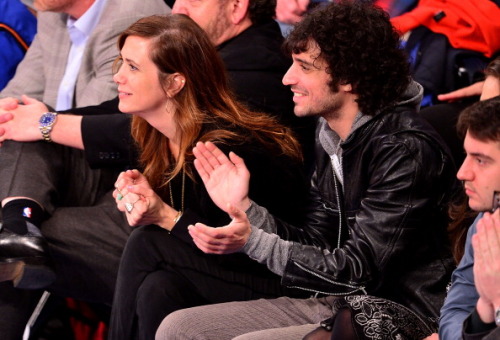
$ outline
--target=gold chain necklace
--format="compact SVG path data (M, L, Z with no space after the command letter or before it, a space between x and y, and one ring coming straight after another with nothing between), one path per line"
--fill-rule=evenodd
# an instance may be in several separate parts
M182 177L181 196L181 208L180 213L182 214L184 210L184 204L185 184L185 172L183 168L182 173ZM170 181L168 185L169 186L169 190L171 207L174 209L175 209L173 196L172 187L172 181Z

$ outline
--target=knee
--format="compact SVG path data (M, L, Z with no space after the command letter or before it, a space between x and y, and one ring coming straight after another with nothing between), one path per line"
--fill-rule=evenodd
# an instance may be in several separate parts
M165 230L153 225L148 225L144 226L141 226L134 229L129 236L126 245L125 244L124 256L141 257L147 254L153 253L156 245L160 242L164 244L168 243L169 239L168 235Z
M139 226L141 227L134 228L131 233L127 241L127 248L131 248L131 250L138 249L144 249L144 248L149 241L151 230L150 226Z
M169 301L167 293L169 292L169 288L173 286L168 282L168 275L162 271L156 271L148 274L144 279L137 291L137 313L140 318L146 318L151 317L151 314L164 313L166 308L173 301ZM167 314L163 314L159 317L163 318Z
M206 339L204 336L204 330L195 326L199 324L200 320L198 316L195 308L185 309L179 310L170 314L165 318L163 320L157 330L155 340L167 340L171 339L182 340L190 340L188 339L197 340Z
M352 311L348 308L341 308L338 312L335 318L334 323L332 329L332 339L338 339L353 340L363 338L357 334L353 319Z
M315 329L306 335L302 340L327 340L334 339L351 340L360 339L357 335L353 324L352 323L352 314L349 308L341 308L334 317L327 322L330 327L326 327L321 326Z
M157 245L172 244L176 244L179 240L171 235L167 230L160 227L156 225L142 225L144 226L134 227L127 240L138 247L144 247L151 248L151 244Z

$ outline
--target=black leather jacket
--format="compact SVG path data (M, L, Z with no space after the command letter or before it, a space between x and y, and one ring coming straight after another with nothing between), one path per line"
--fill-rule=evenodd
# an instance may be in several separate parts
M311 180L311 199L304 228L297 228L277 220L277 233L284 239L294 241L282 281L284 285L329 295L368 294L398 302L425 316L437 316L445 297L445 289L454 266L446 234L448 201L452 191L456 188L455 169L449 153L439 137L410 105L402 105L377 115L353 132L342 145L343 189L333 170L330 158L319 144L316 151L316 167Z

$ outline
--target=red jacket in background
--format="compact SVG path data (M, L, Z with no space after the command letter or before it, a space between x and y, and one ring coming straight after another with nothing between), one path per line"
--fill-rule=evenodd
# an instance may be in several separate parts
M416 8L411 11L391 19L394 26L403 34L421 25L425 26L434 32L446 35L451 45L455 48L466 49L479 52L483 54L487 57L491 57L494 53L500 50L500 8L493 2L489 0L421 0Z

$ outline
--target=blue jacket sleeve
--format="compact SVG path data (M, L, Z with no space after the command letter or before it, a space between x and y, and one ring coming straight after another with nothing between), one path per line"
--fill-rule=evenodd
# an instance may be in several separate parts
M462 325L464 321L474 309L479 296L474 284L473 270L474 256L471 241L472 235L476 233L476 227L477 221L483 216L480 214L473 223L468 232L465 247L465 252L463 257L455 271L453 272L451 286L441 311L441 316L439 324L439 332L440 340L456 340L461 338L462 332Z

